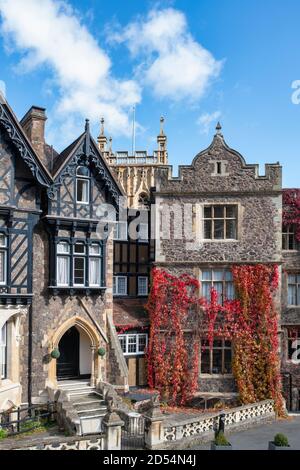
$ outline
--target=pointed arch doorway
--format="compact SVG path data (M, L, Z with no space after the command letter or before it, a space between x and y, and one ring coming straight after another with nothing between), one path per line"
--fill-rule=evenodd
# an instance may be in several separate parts
M57 361L57 379L60 380L66 379L77 378L81 375L80 372L79 361L80 357L80 336L79 332L75 326L68 329L62 337L58 345L60 356Z
M73 317L60 326L53 336L50 346L50 352L54 349L58 349L60 353L60 357L50 361L48 372L48 382L50 386L57 387L57 381L70 378L86 378L90 377L90 381L92 386L100 376L100 363L98 354L96 352L100 345L100 337L98 332L85 320L79 317Z

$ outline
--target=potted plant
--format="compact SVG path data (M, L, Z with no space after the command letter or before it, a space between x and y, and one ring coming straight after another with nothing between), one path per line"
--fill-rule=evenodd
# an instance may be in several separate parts
M58 359L60 356L60 351L56 348L52 350L50 354L51 358L56 359Z
M219 431L216 435L214 440L211 444L211 450L232 450L232 446L225 436L223 432L221 431Z
M283 434L279 433L275 435L274 440L269 442L269 450L289 450L290 448L290 444L289 446L288 438Z

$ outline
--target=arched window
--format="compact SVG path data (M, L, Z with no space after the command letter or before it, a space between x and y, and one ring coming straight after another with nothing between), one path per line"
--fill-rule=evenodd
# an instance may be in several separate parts
M1 378L3 379L7 377L7 327L6 322L1 329L0 332L0 366Z
M77 168L76 175L76 202L82 204L89 204L90 200L90 172L88 168L84 166L80 166Z

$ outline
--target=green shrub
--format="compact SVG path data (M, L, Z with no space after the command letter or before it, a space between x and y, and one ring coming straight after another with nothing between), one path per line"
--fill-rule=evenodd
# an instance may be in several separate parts
M288 447L289 445L288 438L283 434L279 433L277 434L276 434L273 441L276 446L281 447Z
M6 438L8 434L7 430L6 430L2 428L0 428L0 440Z
M220 446L229 446L230 444L226 437L225 436L223 432L218 432L214 440L215 445Z

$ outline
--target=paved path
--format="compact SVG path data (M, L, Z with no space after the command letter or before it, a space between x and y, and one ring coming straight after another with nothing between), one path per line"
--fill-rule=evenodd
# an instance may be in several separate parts
M234 450L267 450L269 441L273 440L275 434L282 433L288 437L291 449L296 450L300 450L300 416L288 417L288 420L279 420L274 423L251 429L227 435L227 437L230 441ZM207 444L193 447L193 449L205 450L210 449L210 444Z

